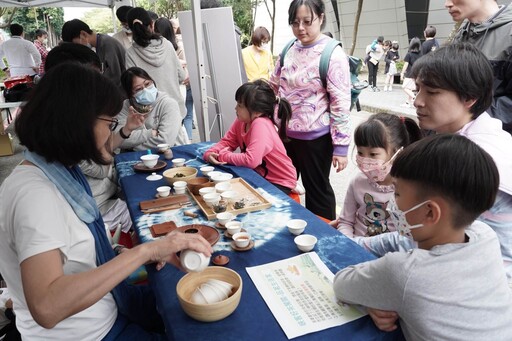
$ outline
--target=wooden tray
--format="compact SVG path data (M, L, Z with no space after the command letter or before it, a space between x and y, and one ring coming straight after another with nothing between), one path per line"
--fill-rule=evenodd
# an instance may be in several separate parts
M246 202L244 207L239 209L235 209L232 204L228 204L226 212L230 212L236 215L239 214L266 209L272 206L271 203L258 193L254 188L241 178L235 178L230 180L232 186L232 190L239 193L239 200L243 198ZM211 207L206 204L200 195L194 195L189 191L190 197L191 195L209 221L216 218L216 214Z
M201 224L195 224L178 227L176 225L173 221L170 221L162 223L153 225L149 228L154 239L165 235L175 230L180 231L184 233L196 233L204 237L212 246L215 245L220 238L220 233L214 228L210 226Z

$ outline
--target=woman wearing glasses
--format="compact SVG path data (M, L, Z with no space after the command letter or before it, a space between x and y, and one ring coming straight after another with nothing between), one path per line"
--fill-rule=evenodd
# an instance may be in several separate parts
M129 135L120 134L125 138L121 144L121 148L133 150L144 150L152 148L157 148L158 144L166 143L172 146L182 144L188 139L186 135L185 130L181 128L182 117L177 102L164 92L160 90L155 82L146 71L138 67L131 67L122 74L121 79L121 84L126 94L127 99L124 101L122 110L117 117L122 126L134 111L147 116L142 126L135 130Z
M185 249L193 249L209 256L212 250L208 242L198 235L175 233L150 243L146 243L125 251L116 257L107 239L103 222L86 181L77 164L82 160L90 160L105 165L112 160L107 144L115 124L114 116L119 112L122 102L116 86L96 71L80 65L64 63L47 72L32 94L15 123L16 134L27 149L22 163L16 167L0 188L0 271L7 282L14 304L18 328L24 339L61 340L112 340L119 339L154 340L165 339L165 335L153 333L164 330L155 308L155 300L146 286L130 287L123 280L133 271L145 263L158 262L157 271L166 262L177 264L176 252Z
M289 9L289 23L297 40L287 52L282 65L278 59L271 81L278 96L286 98L292 106L292 116L288 124L287 135L291 140L285 144L288 154L301 177L306 191L306 207L314 213L327 219L335 219L335 196L329 181L330 165L334 166L338 173L347 166L347 153L350 140L349 110L350 106L350 77L347 57L342 49L337 47L331 55L325 89L322 83L319 72L320 59L323 49L332 38L323 35L321 31L325 23L325 7L322 0L296 0L291 2Z

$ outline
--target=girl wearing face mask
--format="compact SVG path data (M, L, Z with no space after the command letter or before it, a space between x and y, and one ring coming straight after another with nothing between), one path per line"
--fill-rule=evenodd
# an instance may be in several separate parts
M121 134L124 139L121 145L121 149L138 150L145 150L149 148L156 148L158 144L166 143L172 146L181 144L187 139L181 127L181 122L182 118L180 112L177 102L164 92L159 91L155 82L144 69L133 67L126 70L121 77L121 83L128 99L124 100L122 111L118 114L119 125L123 126L129 113L135 111L142 115L147 115L143 126L135 130L128 136Z
M248 80L251 82L261 78L262 79L268 80L273 70L273 63L272 54L269 49L270 35L268 31L265 27L259 26L254 31L251 38L251 45L250 45L242 50L242 56Z
M355 236L371 236L395 230L387 210L394 193L391 176L389 174L394 159L402 149L411 143L421 138L421 132L418 126L412 119L385 113L381 113L370 116L368 120L357 127L354 134L354 138L357 150L356 162L360 171L352 180L348 188L343 209L338 219L332 222L332 225L337 227L340 232L351 238Z

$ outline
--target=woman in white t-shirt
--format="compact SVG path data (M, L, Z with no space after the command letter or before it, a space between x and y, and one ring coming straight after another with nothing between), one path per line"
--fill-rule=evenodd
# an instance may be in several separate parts
M177 252L184 249L192 249L209 256L212 250L208 242L198 235L175 233L153 242L140 245L115 257L106 236L102 219L86 181L77 164L82 160L90 160L102 164L110 162L111 158L109 139L118 122L114 117L121 108L122 99L115 85L94 70L75 64L66 63L55 67L44 76L16 121L15 128L20 141L27 149L23 161L4 182L0 188L0 271L8 284L17 318L17 326L24 339L37 340L107 340L124 339L128 333L133 339L148 340L165 339L162 326L154 305L147 309L137 306L138 302L147 306L148 301L154 298L146 287L129 287L123 280L144 263L157 262L157 271L167 262L178 265Z

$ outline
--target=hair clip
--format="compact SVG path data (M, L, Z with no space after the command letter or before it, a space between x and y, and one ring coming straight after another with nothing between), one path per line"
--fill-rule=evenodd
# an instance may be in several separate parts
M134 19L132 23L132 24L139 23L142 25L143 25L143 22L142 21L138 19Z
M278 96L276 96L276 100L277 104L280 104L280 97Z

